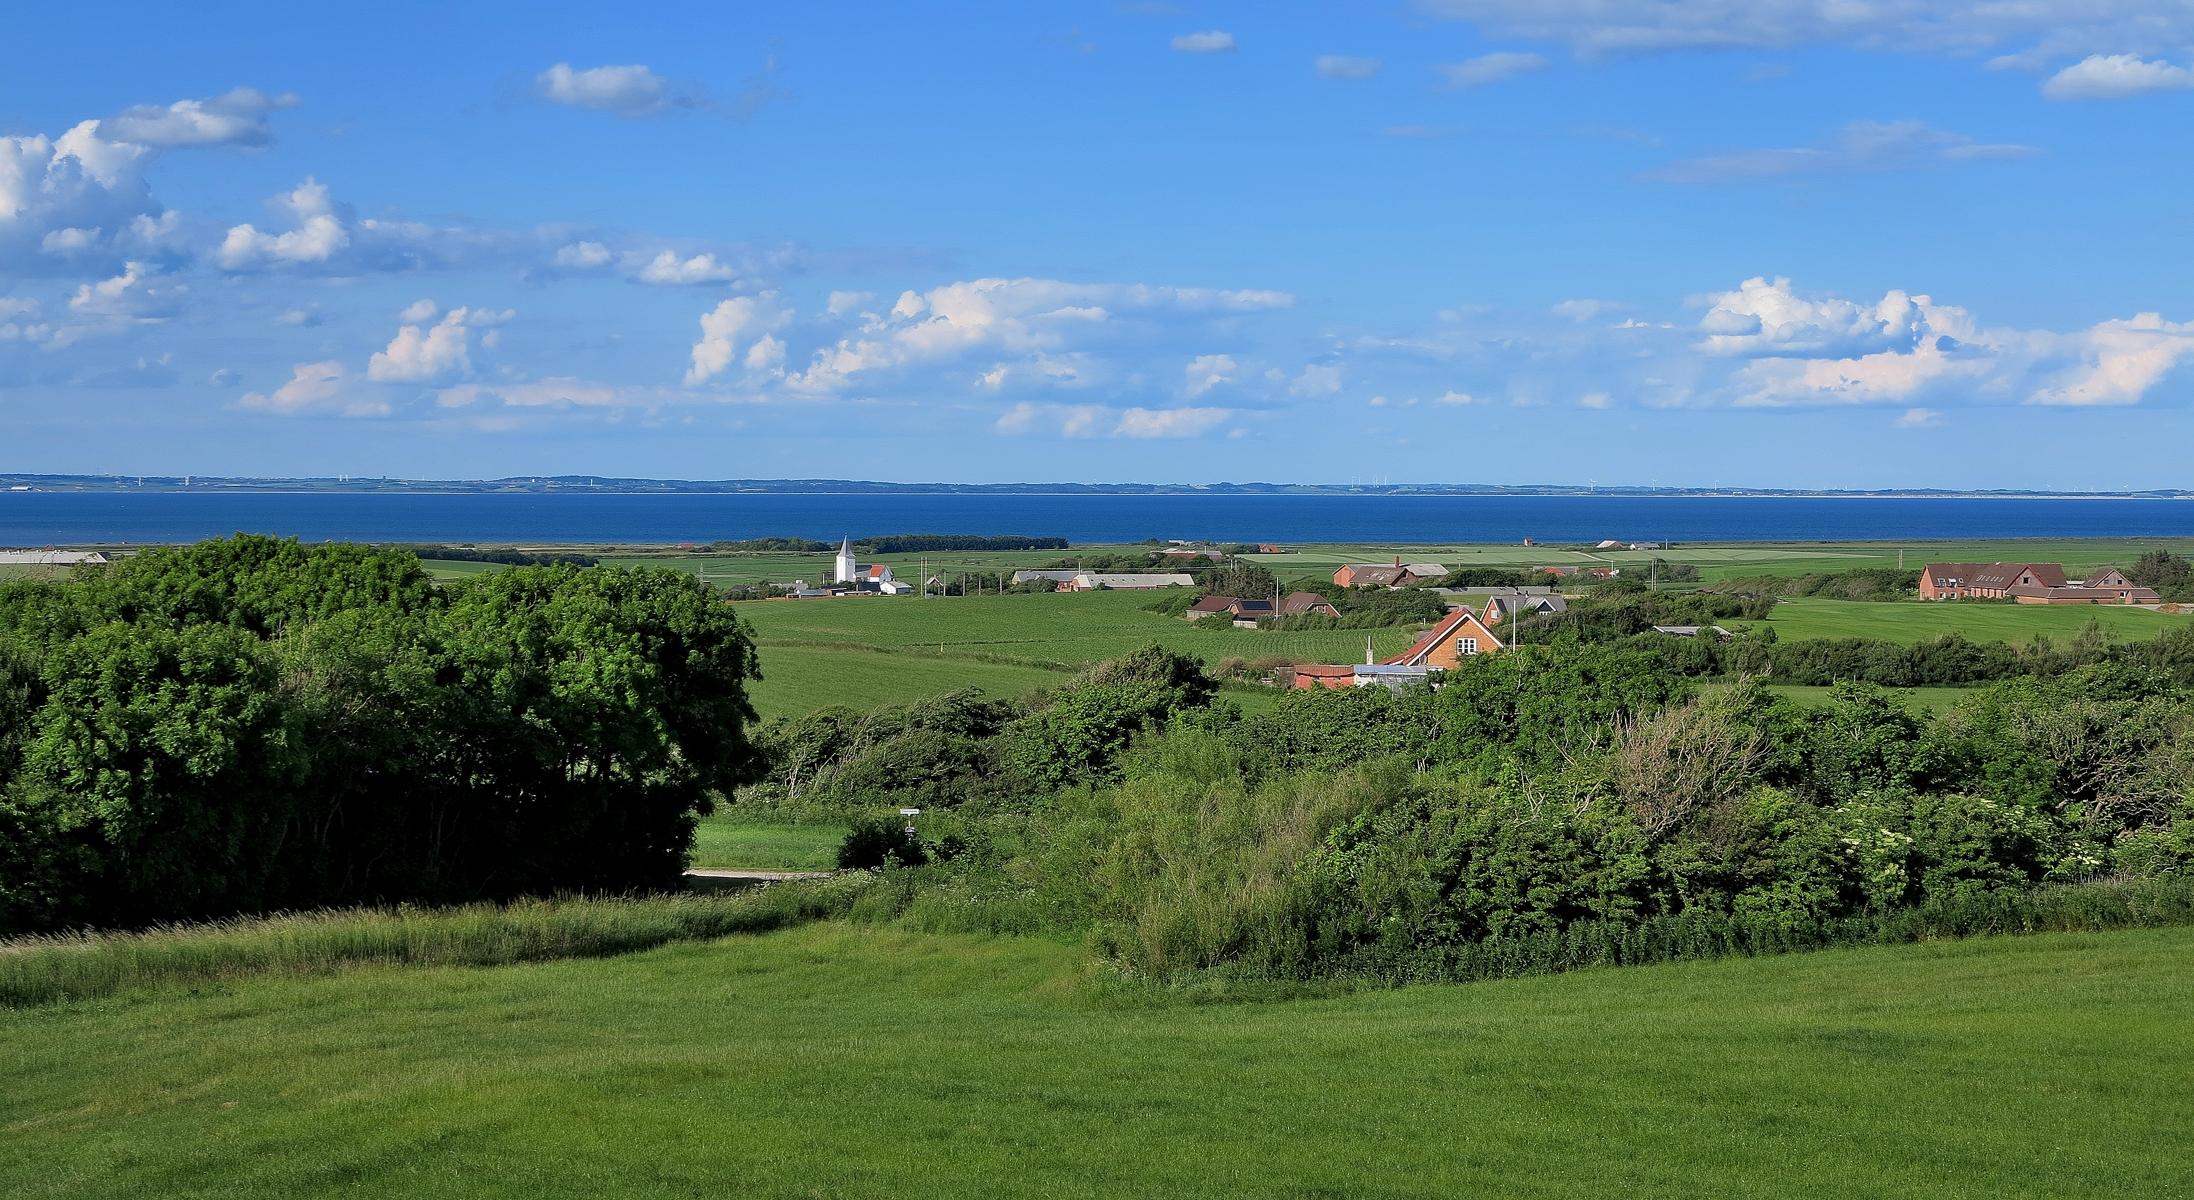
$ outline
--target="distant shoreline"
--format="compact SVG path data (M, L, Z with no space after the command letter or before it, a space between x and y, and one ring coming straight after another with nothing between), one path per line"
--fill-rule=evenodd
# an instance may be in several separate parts
M2172 489L2094 492L2032 490L1775 489L1544 485L1403 484L1377 485L1230 483L1199 485L1015 483L958 484L841 480L742 480L702 481L580 477L520 477L486 480L432 480L362 483L346 479L219 477L93 476L0 473L0 499L13 494L265 495L704 496L852 496L1217 497L1274 496L1348 498L1735 499L1972 500L2194 500L2194 489Z

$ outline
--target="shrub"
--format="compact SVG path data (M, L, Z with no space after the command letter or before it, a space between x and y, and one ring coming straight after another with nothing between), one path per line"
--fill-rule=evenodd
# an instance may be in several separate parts
M866 870L882 868L888 865L918 866L928 861L928 855L921 841L896 819L872 816L856 820L837 851L837 864L842 869Z

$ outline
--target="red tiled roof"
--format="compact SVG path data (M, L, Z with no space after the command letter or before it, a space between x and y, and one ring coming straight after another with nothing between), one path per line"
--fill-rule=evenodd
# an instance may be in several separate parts
M1502 645L1468 607L1454 610L1420 637L1409 649L1396 656L1381 660L1380 665L1416 665L1443 641L1456 634L1460 626L1466 623L1475 623L1497 646Z

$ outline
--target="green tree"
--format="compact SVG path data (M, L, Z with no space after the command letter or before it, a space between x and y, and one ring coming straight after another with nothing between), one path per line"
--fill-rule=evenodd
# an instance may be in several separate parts
M204 626L163 630L109 623L61 647L45 663L46 702L37 713L14 803L61 843L49 862L72 879L56 889L81 901L83 916L101 923L128 923L260 908L279 900L280 850L296 804L301 762L291 711L277 694L274 663L262 644L241 630Z

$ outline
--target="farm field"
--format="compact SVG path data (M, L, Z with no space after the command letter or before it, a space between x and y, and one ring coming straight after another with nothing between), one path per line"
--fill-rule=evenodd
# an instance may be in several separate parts
M2113 637L2123 640L2146 639L2186 625L2194 617L2119 606L2048 606L1977 602L1864 602L1791 597L1777 604L1766 622L1783 640L1862 637L1909 643L1925 642L1954 631L1975 642L2025 642L2038 635L2067 640L2095 621Z
M11 1047L0 1102L0 1192L27 1200L50 1197L947 1196L1796 1196L2177 1195L2194 1187L2194 1097L2183 1084L2194 1070L2194 929L2011 938L1649 967L1265 1003L1197 1004L1093 993L1082 949L1039 939L945 937L832 923L611 958L488 968L368 967L320 977L270 977L0 1012L0 1042Z
M1121 591L934 598L878 597L829 600L740 602L736 608L756 633L764 676L751 693L762 717L800 714L830 703L864 710L971 686L1004 697L1063 682L1074 669L1157 642L1215 663L1227 658L1360 662L1367 632L1381 655L1403 650L1416 635L1412 629L1309 631L1207 630L1144 608L1154 593ZM1277 701L1274 689L1239 685L1226 692L1249 708Z
M1065 682L1067 672L1034 664L922 653L899 654L851 645L781 644L763 640L760 651L763 679L750 685L750 697L762 719L799 715L829 704L864 710L971 687L1000 697L1015 697L1035 688ZM754 605L745 605L741 615L749 615Z
M772 600L737 604L764 649L767 672L769 646L820 646L917 651L1068 669L1131 651L1154 641L1216 662L1224 658L1281 656L1298 661L1360 662L1367 632L1382 655L1406 648L1415 635L1407 629L1298 631L1210 630L1144 608L1159 595L1148 591L1103 591L941 598L879 597L802 601Z

